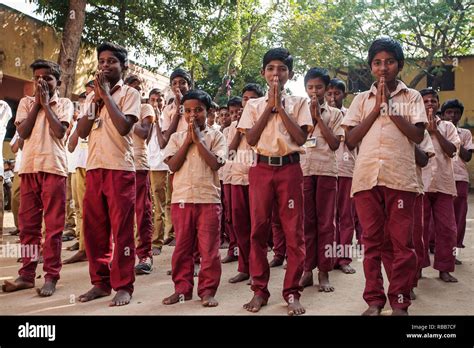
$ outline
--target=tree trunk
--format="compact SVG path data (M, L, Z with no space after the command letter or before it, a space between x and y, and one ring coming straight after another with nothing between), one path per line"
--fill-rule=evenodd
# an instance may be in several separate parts
M85 11L87 0L69 0L69 8L62 36L61 45L58 60L62 73L62 82L60 88L60 96L70 98L74 87L75 77L75 73L79 51L85 20Z

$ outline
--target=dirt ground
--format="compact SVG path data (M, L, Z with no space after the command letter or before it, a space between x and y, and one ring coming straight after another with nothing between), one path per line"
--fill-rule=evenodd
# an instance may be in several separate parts
M0 315L163 315L286 315L286 308L281 292L285 270L281 267L271 269L269 288L271 295L268 305L256 314L249 313L241 307L253 296L250 287L243 282L238 284L228 284L228 279L236 273L238 263L223 264L221 282L216 296L220 306L213 308L205 308L201 306L195 290L193 300L171 306L162 305L161 300L173 292L172 278L165 273L170 269L173 247L164 246L162 255L154 257L154 270L152 274L139 276L136 279L134 292L131 304L123 307L108 307L111 296L87 303L76 302L77 297L91 287L87 262L63 266L57 292L50 298L41 298L37 296L35 288L7 294L0 291ZM416 292L418 297L409 309L412 315L474 315L474 301L472 301L472 290L474 286L474 194L469 197L469 209L465 242L466 248L461 250L458 258L464 263L456 267L455 276L459 279L459 283L449 284L439 281L437 271L431 268L425 269ZM366 305L362 298L364 279L361 260L355 259L352 264L358 273L350 275L337 271L330 272L330 279L335 288L334 293L319 293L317 286L306 288L302 294L301 301L309 315L358 315L365 310ZM0 257L0 282L6 279L16 279L19 266L15 258ZM13 218L11 212L5 212L3 243L16 243L17 237L10 236L8 232L13 230ZM43 270L39 264L36 285L40 287L43 283ZM64 249L75 241L63 243L63 260L74 253ZM382 314L390 314L390 307L386 306Z

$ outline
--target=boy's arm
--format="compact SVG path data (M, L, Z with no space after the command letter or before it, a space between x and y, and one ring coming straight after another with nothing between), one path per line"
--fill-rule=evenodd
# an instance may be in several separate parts
M404 117L396 115L389 115L390 119L394 122L397 127L405 136L416 144L420 144L423 140L425 127L423 123L419 123L415 124L409 123Z
M188 133L182 145L178 148L178 146L174 140L174 138L171 138L167 146L164 151L164 163L168 165L170 171L175 172L179 171L183 164L186 159L187 153L190 147L193 142L191 136L188 130Z
M321 111L319 102L316 97L315 100L311 102L311 112L312 118L316 121L316 125L320 128L323 137L332 151L336 151L339 147L341 140L341 136L336 137L330 128L326 125L324 121L321 117Z
M272 115L271 113L272 111L272 106L268 103L259 119L258 119L253 127L249 129L247 129L246 133L245 133L247 141L250 146L255 146L258 142L260 138L262 133L266 126L268 122L268 121Z
M210 148L211 144L207 145L199 129L196 124L190 123L190 129L187 133L191 132L192 138L193 143L196 144L199 153L202 157L208 166L214 171L216 171L225 164L225 161L222 161L216 154L212 152ZM221 138L221 142L218 146L222 147L225 152L225 141L222 134L220 134Z
M302 146L306 142L307 136L307 126L299 126L286 112L282 105L279 107L277 107L278 114L280 115L283 122L288 132L292 138L297 144L297 145Z
M426 166L427 165L429 160L429 156L422 150L420 148L418 145L415 145L415 157L416 165L422 168Z
M370 129L380 113L380 107L375 106L373 110L369 114L359 125L355 126L343 126L346 132L346 143L349 149L354 149L362 140Z
M31 134L37 118L38 112L40 111L41 105L39 101L39 96L35 97L35 101L32 106L30 110L28 110L26 105L27 101L25 97L22 99L18 107L17 120L19 119L19 115L26 113L26 117L21 121L16 121L17 130L20 138L24 139L28 139Z
M237 130L229 146L229 153L235 153L237 150L244 135L243 133Z
M152 115L145 117L142 121L135 125L134 132L138 137L145 140L147 139L151 129L151 127L153 120L153 116Z
M77 127L73 133L70 137L68 143L68 150L70 153L74 152L74 151L77 146L79 138Z
M472 158L472 151L474 150L468 150L463 146L461 144L459 155L461 159L465 162L469 162Z

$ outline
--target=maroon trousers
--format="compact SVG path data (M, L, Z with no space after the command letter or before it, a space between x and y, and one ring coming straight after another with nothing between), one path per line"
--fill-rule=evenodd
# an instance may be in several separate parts
M267 245L269 237L274 201L278 203L278 212L286 242L287 264L283 287L283 297L287 302L300 297L301 288L299 282L303 272L305 256L303 224L303 177L300 164L296 163L279 166L272 166L263 163L259 163L250 168L249 175L250 186L249 190L251 221L250 273L253 283L251 288L253 292L267 300L270 295L267 285L269 280L270 273L267 255Z
M433 268L442 272L453 272L455 268L455 258L457 231L456 226L456 222L453 203L454 197L448 194L437 192L426 192L423 199L424 205L424 234L423 234L425 249L423 267L427 267L430 265L429 250L430 229L429 227L432 217L434 222L435 248L434 263Z
M274 202L272 216L271 220L272 220L270 228L271 230L270 234L270 238L272 241L273 246L274 258L275 259L282 261L286 258L286 246L285 237L278 212L278 205L276 201Z
M454 198L454 209L457 227L457 248L464 248L463 242L466 228L466 220L468 208L468 203L469 183L464 181L456 181L457 193L457 197Z
M44 280L57 281L60 277L60 271L62 266L61 259L62 233L64 228L66 196L66 177L44 172L21 174L19 219L20 241L22 249L22 266L19 271L19 276L29 282L34 282L36 277L36 269L38 261L42 236L42 221L44 215L45 227L45 240L43 246L43 259L44 257L43 269L45 273Z
M152 257L152 243L153 233L152 210L149 170L136 170L136 220L139 243L136 249L136 253L139 259L142 259L148 257Z
M354 231L355 226L354 221L354 207L353 200L350 196L352 181L352 177L337 177L337 197L336 220L336 245L343 245L345 250L350 250L344 246L350 246L351 248ZM336 265L341 266L350 264L352 261L350 255L344 255L344 257L336 259Z
M416 272L413 278L412 287L417 287L418 283L418 274L422 269L424 257L425 248L423 240L423 228L424 224L423 203L423 196L425 196L421 194L416 197L415 202L414 211L413 234L413 242L417 258L416 267Z
M354 197L356 207L362 228L362 243L364 250L364 257L363 264L366 281L363 298L369 306L376 306L383 308L386 302L381 267L381 261L383 260L389 282L388 295L389 301L392 308L407 309L411 303L409 294L412 287L412 280L416 265L416 256L413 245L412 235L414 208L416 193L391 189L383 186L375 186L373 189L356 193ZM389 242L384 241L389 238Z
M233 185L227 184L223 184L223 191L224 207L224 215L223 215L225 223L224 225L227 238L229 239L228 255L237 256L238 252L237 240L235 234L232 219L232 210L233 210L231 194L231 186Z
M327 255L328 246L332 249L335 238L335 218L337 187L337 178L328 176L304 176L304 230L306 253L304 271L309 272L316 268L323 272L330 272L334 267L335 255Z
M86 177L86 190L84 198L83 219L85 244L89 262L89 270L92 284L110 292L111 287L114 291L123 290L133 294L135 275L134 270L135 256L134 233L134 223L136 192L135 172L129 171L102 169L87 170ZM112 239L114 244L112 257Z
M176 245L172 257L172 277L175 287L175 292L186 296L192 296L194 281L194 260L193 253L196 247L200 254L201 260L201 266L198 278L198 296L202 298L207 295L214 296L219 285L221 274L221 266L219 250L220 242L220 221L222 212L222 208L220 204L211 204L173 203L171 206L171 218L175 229Z
M249 274L250 238L250 228L251 224L250 219L249 192L249 185L231 185L232 222L238 247L238 272Z

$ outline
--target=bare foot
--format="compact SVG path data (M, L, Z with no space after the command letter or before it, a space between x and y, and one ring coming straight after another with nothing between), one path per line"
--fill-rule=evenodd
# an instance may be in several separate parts
M202 299L202 305L205 307L214 307L218 306L218 302L213 296L207 295L209 296L204 296Z
M229 279L229 283L236 283L244 281L250 278L249 274L245 273L243 273L239 272L237 275Z
M55 293L56 287L56 282L58 281L46 280L42 288L36 288L36 290L39 296L42 297L46 297L50 296Z
M290 302L288 305L288 315L291 316L296 316L301 315L305 313L305 309L300 303L298 299L294 299L291 304Z
M235 256L231 255L228 255L224 257L221 261L221 263L228 263L233 262L238 260L239 259Z
M362 314L362 316L379 316L381 312L381 308L377 306L369 306L367 310L365 310Z
M192 299L192 295L186 296L183 294L174 293L171 295L163 299L162 302L165 305L171 305L179 302L191 300Z
M129 304L132 297L130 293L125 290L119 290L114 297L110 303L109 306L123 306Z
M340 268L343 273L348 274L352 274L356 273L356 270L349 264L345 264L347 265L341 265Z
M99 287L95 286L93 286L89 291L84 294L80 295L78 299L81 302L85 302L92 301L92 300L110 295L110 291L108 291L104 290Z
M416 295L413 288L412 290L411 288L410 293L410 300L415 300L417 296Z
M247 283L245 284L248 285L252 285L252 279L250 276L249 279Z
M329 283L329 277L328 272L324 272L320 271L318 273L319 287L319 291L322 292L332 292L335 290L333 286Z
M439 272L439 278L443 280L445 282L449 283L453 282L457 282L459 281L448 272Z
M312 271L308 271L304 272L299 284L302 287L308 287L313 285L314 283L313 279L313 275Z
M258 295L254 295L250 302L247 303L243 305L243 309L244 307L247 311L256 313L257 312L264 306L267 304L267 300L264 300L264 298Z
M34 286L34 282L29 282L20 277L13 281L5 280L3 286L2 284L2 288L3 292L12 292L25 289L33 288Z
M76 253L71 257L63 261L63 264L70 264L74 263L87 261L87 258L85 250L81 250Z
M392 315L393 316L408 316L408 311L404 309L394 309L393 308L391 316Z
M273 258L273 259L269 264L269 265L271 268L280 266L282 265L284 261L282 259L278 258Z
M161 254L161 248L155 247L153 247L152 249L152 253L155 257L156 256Z

